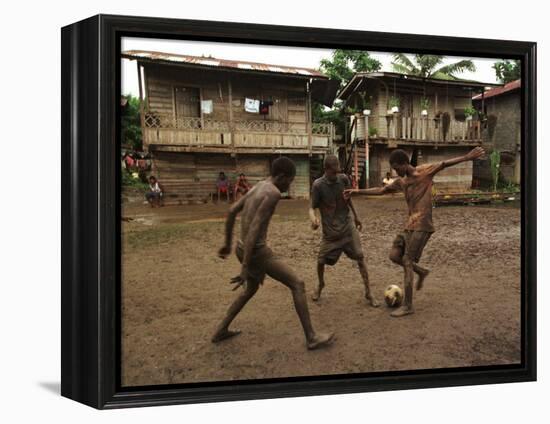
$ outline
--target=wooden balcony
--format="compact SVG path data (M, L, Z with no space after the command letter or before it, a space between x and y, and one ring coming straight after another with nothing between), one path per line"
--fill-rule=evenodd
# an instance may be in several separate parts
M384 116L368 116L369 140L376 142L407 144L420 144L449 145L457 144L474 145L482 144L481 130L481 122L472 120L460 121L451 118L447 132L445 133L442 119L430 117L404 117L399 114ZM358 117L356 128L352 133L352 139L365 140L365 117ZM372 130L376 128L376 133Z
M165 150L199 152L263 153L324 153L331 148L334 131L332 124L314 124L272 121L265 120L243 120L225 121L202 118L175 118L170 115L144 114L142 126L145 146L149 148L161 148Z

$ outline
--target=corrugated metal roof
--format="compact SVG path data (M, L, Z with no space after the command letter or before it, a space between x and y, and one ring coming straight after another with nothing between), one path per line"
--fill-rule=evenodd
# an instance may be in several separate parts
M501 87L498 87L485 91L484 95L479 94L473 97L472 100L480 100L483 98L485 99L497 96L521 88L521 80L519 79L508 83Z
M252 71L265 72L277 74L289 74L306 77L328 79L328 77L317 70L309 68L297 67L293 67L282 65L277 65L254 62L223 59L201 56L196 56L184 55L151 51L131 50L122 53L122 57L133 60L138 60L156 62L167 62L190 65L224 68L228 68L247 71Z
M404 81L410 81L419 82L424 84L445 85L453 85L457 86L483 88L489 86L500 86L500 84L486 83L477 81L458 79L450 79L426 78L417 76L391 72L360 72L355 74L348 84L343 88L337 96L337 98L344 100L354 92L364 78L370 79L387 78Z

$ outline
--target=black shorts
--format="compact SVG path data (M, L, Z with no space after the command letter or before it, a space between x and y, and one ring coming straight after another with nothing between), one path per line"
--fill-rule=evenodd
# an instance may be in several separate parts
M264 247L258 248L253 251L248 268L248 273L249 279L259 284L262 284L266 276L267 271L270 265L270 263L277 260L272 250L269 247L265 246ZM238 244L236 248L236 255L240 263L242 263L244 251L242 247Z
M401 256L406 255L414 262L419 263L423 250L432 234L431 232L419 231L406 230L397 235L393 242L393 247L401 249Z
M338 261L343 251L351 260L360 260L364 258L359 233L354 227L351 235L338 240L330 240L322 239L318 256L318 264L335 265Z

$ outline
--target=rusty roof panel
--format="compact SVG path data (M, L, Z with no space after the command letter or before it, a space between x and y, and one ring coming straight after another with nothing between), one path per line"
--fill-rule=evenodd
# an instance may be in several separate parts
M122 53L122 57L133 60L140 60L178 63L190 65L237 69L239 70L265 72L277 74L288 74L305 77L329 79L328 77L319 71L314 69L301 67L292 67L284 65L277 65L246 61L240 61L201 56L193 56L151 51L131 50Z
M478 100L485 99L497 96L521 88L521 80L519 79L508 83L502 87L498 87L485 91L483 95L479 94L473 97L472 100Z

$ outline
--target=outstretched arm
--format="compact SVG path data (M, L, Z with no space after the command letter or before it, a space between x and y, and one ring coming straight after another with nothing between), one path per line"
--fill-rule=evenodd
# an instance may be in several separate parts
M346 189L344 192L344 198L349 200L352 195L368 195L366 196L382 195L394 192L399 190L392 187L395 183L395 182L389 185L381 187L377 187L366 189Z
M442 169L458 164L463 162L470 161L477 159L481 157L485 154L485 150L481 147L476 147L469 152L465 155L458 157L446 160L442 162Z

